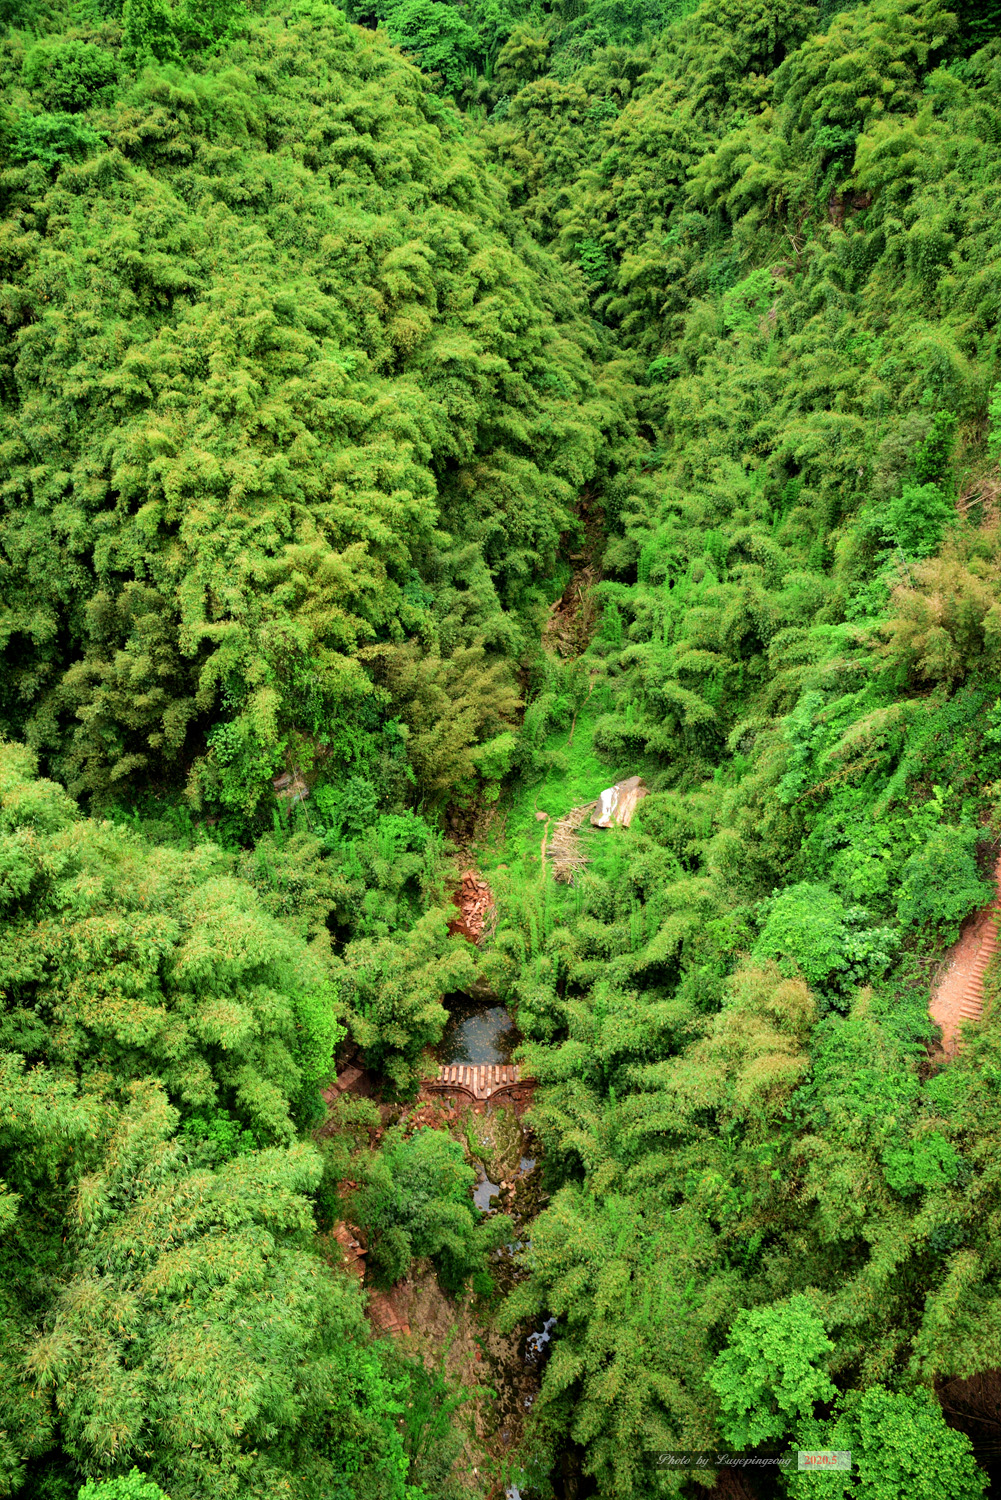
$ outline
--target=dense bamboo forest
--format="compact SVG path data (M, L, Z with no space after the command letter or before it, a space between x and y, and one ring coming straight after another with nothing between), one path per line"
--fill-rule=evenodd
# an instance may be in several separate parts
M1001 1491L1001 959L982 960L982 1003L952 1037L928 1006L997 890L1001 807L1001 2L703 0L288 0L0 0L0 1496L18 1500L763 1500L972 1500ZM479 1112L428 1092L453 1026L484 997L508 1019L528 1103ZM592 827L591 803L628 776L646 789L629 826ZM850 1466L821 1474L797 1467L796 1453L850 1453ZM456 918L463 871L480 901L475 932Z

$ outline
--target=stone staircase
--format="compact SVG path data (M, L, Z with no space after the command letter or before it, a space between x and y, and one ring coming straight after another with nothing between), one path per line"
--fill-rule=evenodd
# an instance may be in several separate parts
M984 975L988 965L998 950L997 924L993 917L993 908L991 916L984 925L978 952L969 969L967 983L958 1007L958 1014L964 1020L979 1020L982 1014L984 999Z
M963 1024L981 1020L984 1004L984 975L999 948L998 923L1001 918L1001 884L999 894L990 906L981 910L967 921L959 939L950 952L937 980L929 1006L930 1017L942 1032L942 1049L947 1057L953 1056L960 1044ZM1001 876L1001 860L995 872L996 880Z
M397 1305L392 1290L388 1293L370 1288L366 1311L370 1322L377 1333L410 1336L411 1330L406 1318ZM334 1227L333 1237L342 1250L342 1263L346 1272L364 1282L366 1250L362 1247L355 1228L342 1221Z

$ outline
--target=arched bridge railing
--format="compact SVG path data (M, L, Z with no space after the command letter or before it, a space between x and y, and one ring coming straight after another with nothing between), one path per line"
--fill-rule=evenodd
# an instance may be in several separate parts
M516 1065L490 1064L485 1065L450 1064L441 1066L437 1077L424 1080L421 1091L428 1094L441 1094L466 1098L478 1105L507 1098L521 1103L534 1085L534 1080L522 1078Z

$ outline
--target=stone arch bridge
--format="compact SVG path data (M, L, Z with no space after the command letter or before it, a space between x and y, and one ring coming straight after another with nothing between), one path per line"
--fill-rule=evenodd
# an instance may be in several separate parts
M487 1064L479 1065L455 1063L441 1066L437 1076L422 1081L421 1092L428 1095L442 1095L472 1102L479 1110L494 1102L509 1101L522 1106L529 1102L535 1083L534 1079L520 1078L518 1066L511 1064Z

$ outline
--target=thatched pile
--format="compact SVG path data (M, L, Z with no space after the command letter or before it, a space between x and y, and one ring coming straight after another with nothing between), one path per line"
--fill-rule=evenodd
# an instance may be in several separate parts
M576 876L589 862L579 838L579 830L595 806L594 801L572 809L552 826L548 841L548 851L554 877L558 882L572 885Z
M537 812L536 817L548 825L542 842L541 859L544 870L548 854L554 877L558 882L573 885L576 876L590 861L579 839L579 830L588 817L595 827L608 828L614 824L628 828L639 801L647 795L648 790L640 777L634 776L616 784L602 793L599 799L573 808L553 825L545 812Z

